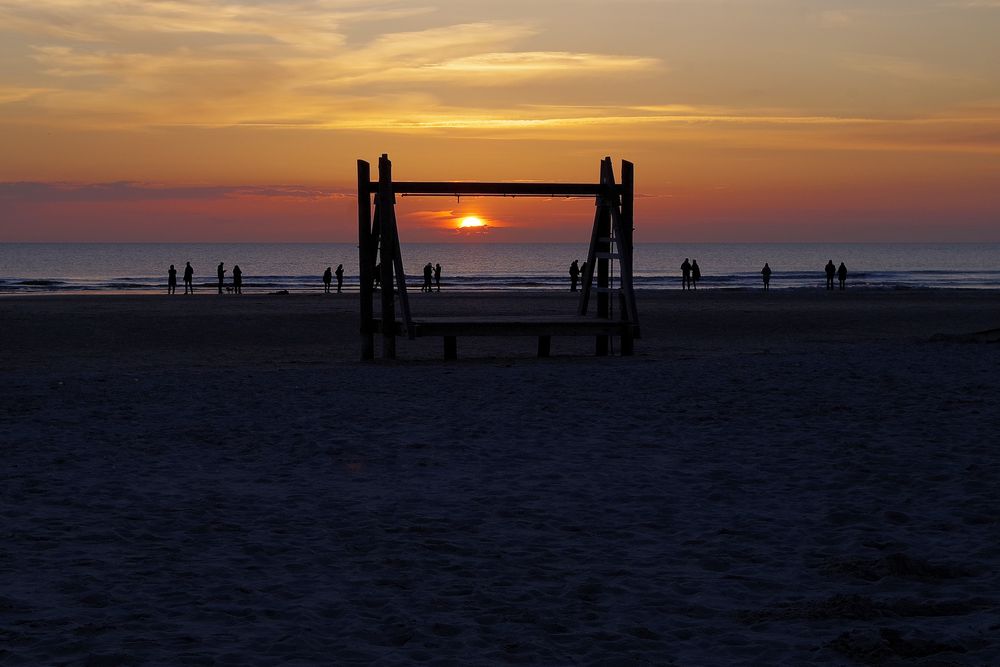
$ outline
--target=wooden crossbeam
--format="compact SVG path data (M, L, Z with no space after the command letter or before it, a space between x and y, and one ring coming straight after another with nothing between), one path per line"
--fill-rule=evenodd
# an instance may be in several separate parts
M514 183L492 182L400 182L392 182L393 193L397 194L420 195L445 195L488 196L511 195L573 197L597 196L606 192L606 186L602 184L560 183ZM377 193L379 189L379 182L369 182L369 193Z

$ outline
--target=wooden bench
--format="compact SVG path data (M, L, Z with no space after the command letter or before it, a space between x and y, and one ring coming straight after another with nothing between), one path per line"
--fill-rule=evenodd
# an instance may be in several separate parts
M633 355L633 341L637 334L630 322L583 317L553 319L498 316L473 320L457 318L427 317L412 321L409 330L401 320L394 321L394 334L416 338L441 336L444 341L444 358L448 360L457 359L457 337L462 336L529 336L538 338L538 357L550 356L552 336L595 336L597 343L597 356L607 356L609 348L608 341L611 336L620 336L622 357ZM381 319L375 317L373 321L375 334L384 333Z

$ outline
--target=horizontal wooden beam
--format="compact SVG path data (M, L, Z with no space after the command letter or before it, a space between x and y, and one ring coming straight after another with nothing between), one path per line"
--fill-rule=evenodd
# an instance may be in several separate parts
M397 194L424 195L509 196L594 196L603 194L608 191L608 187L600 184L578 183L522 183L500 182L412 182L398 181L392 183L393 192ZM370 182L368 190L372 193L378 192L379 182ZM620 186L613 186L612 191L620 190Z

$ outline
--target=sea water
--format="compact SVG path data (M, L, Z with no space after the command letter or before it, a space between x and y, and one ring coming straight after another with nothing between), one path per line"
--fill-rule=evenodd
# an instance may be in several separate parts
M344 264L346 291L357 290L358 252L355 244L0 244L0 294L88 292L138 293L165 291L168 266L175 265L180 283L186 261L195 269L195 285L214 290L218 262L224 262L228 285L235 263L242 269L244 293L303 292L321 289L324 269ZM685 258L698 261L702 273L701 288L730 289L757 289L761 283L760 270L767 261L772 270L771 289L811 289L823 286L826 261L846 264L850 289L1000 288L1000 244L649 244L639 244L634 248L635 284L638 289L677 289L680 285L680 265ZM447 244L404 244L401 250L409 285L420 286L425 263L441 264L443 287L464 290L567 289L569 264L574 260L587 261L587 244L531 244L451 243Z

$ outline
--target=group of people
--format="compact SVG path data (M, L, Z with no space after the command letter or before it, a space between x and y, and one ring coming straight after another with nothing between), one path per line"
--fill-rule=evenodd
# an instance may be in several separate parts
M569 268L569 273L571 281L571 291L576 292L577 290L577 285L581 278L584 277L587 268L587 264L585 261L581 266L578 259L574 259Z
M836 277L839 283L839 289L844 291L847 277L847 270L846 265L842 262L836 268L831 258L828 262L825 268L826 280L826 290L834 290L834 278Z
M217 269L218 283L218 294L223 294L224 287L235 294L242 294L242 272L238 264L233 266L232 273L232 287L226 288L225 284L225 273L224 262L220 262ZM183 275L184 289L184 294L194 294L193 276L194 271L189 260L186 264ZM175 294L177 287L177 271L172 263L168 270L168 294Z
M337 286L336 291L338 294L342 292L344 271L343 264L339 264L336 271L331 271L331 267L327 267L323 275L324 293L329 295L331 292L331 285L334 274L336 277Z
M837 268L831 259L825 267L826 281L826 290L834 290L834 277L839 281L839 290L846 289L847 269L845 263L841 262ZM690 263L686 257L681 266L682 278L682 289L695 288L697 282L702 276L696 260ZM773 272L767 261L760 272L762 276L764 291L769 291L770 278Z
M701 271L696 260L689 261L686 257L680 267L682 274L682 289L696 289L697 283L701 278Z
M696 289L698 282L702 276L697 260L691 260L686 257L680 267L682 278L682 289ZM839 290L846 290L846 282L848 273L845 263L841 262L837 268L831 259L825 267L826 281L826 290L833 290L835 277L839 282ZM576 292L581 279L586 279L587 262L581 265L578 260L573 260L569 268L570 284L570 291ZM769 291L771 277L773 272L766 261L760 272L763 280L763 290Z
M438 263L433 265L429 262L423 267L423 275L424 281L421 287L421 292L432 293L432 280L437 292L440 292L440 285L442 266Z

